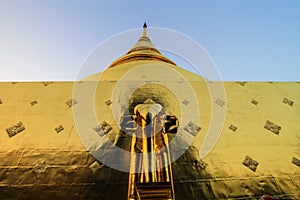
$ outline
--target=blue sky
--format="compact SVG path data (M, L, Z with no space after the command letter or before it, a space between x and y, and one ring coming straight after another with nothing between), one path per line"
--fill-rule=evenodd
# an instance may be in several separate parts
M139 1L135 0L127 1L110 1L46 0L42 1L36 0L0 0L0 81L9 81L75 80L82 64L92 50L100 43L111 36L127 30L141 27L146 20L149 26L172 29L188 35L205 48L216 64L224 81L300 81L300 1L283 0L261 1L256 0L248 1L231 0L227 1L178 1L179 3L172 1Z

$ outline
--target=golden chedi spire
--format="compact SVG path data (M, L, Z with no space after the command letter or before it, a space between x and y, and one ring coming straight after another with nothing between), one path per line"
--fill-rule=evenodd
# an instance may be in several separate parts
M133 47L123 56L114 61L109 67L114 67L121 64L127 63L132 61L143 60L153 60L160 61L175 65L176 64L161 54L157 48L153 45L150 39L147 34L147 26L146 21L143 26L143 31L141 36Z

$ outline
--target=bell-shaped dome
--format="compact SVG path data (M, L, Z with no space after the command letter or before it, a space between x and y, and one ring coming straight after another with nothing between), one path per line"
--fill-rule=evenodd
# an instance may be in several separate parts
M118 65L134 61L141 60L151 60L160 61L174 65L176 64L161 54L157 49L152 43L150 39L147 35L147 27L146 22L143 27L144 29L142 34L135 45L123 56L117 59L111 64L110 64L109 68L115 67Z

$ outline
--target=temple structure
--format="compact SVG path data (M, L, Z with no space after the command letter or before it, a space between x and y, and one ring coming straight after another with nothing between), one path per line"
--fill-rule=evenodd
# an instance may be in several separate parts
M221 97L211 100L210 95L205 78L181 68L168 58L161 54L147 35L147 28L145 24L141 37L133 47L126 54L112 62L105 71L90 76L80 82L0 82L0 199L154 199L235 199L258 199L267 194L279 199L300 199L300 129L299 125L300 113L300 84L296 82L223 82L227 99ZM209 154L203 158L199 158L199 150L212 123L212 106L227 108L224 125L217 143ZM75 85L85 90L90 84L97 82L93 107L95 111L96 123L90 121L85 116L76 121L79 111L85 110L87 92L78 97L73 91ZM91 147L87 148L84 134L91 134L98 141L92 141ZM78 123L82 123L88 127L82 131ZM115 152L115 147L122 150Z

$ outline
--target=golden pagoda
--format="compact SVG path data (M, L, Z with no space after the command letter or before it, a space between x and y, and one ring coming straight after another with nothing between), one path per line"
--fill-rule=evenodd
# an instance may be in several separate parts
M300 199L300 129L299 125L300 113L300 84L296 82L223 82L226 94L226 100L221 97L211 100L208 85L215 83L182 68L160 53L147 35L147 27L145 23L141 37L133 47L124 55L112 62L105 71L90 76L79 82L0 82L0 159L0 199L154 199L254 199L258 199L267 194L279 199ZM204 157L200 158L199 152L210 128L213 124L211 106L222 109L226 108L226 114L220 136L214 148ZM89 88L91 84L95 84L94 99L90 100ZM93 110L93 119L90 120L89 108Z

